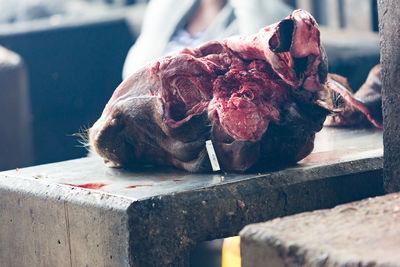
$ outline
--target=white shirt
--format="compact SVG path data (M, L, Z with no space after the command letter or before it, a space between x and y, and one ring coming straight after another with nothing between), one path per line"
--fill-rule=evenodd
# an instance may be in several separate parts
M143 66L154 61L165 54L167 47L173 38L189 21L193 12L197 7L199 0L151 0L148 5L144 19L140 36L130 50L124 65L123 72L123 78L125 79ZM244 34L255 33L261 28L276 22L289 15L293 10L279 0L229 0L210 25L204 32L201 37L202 42L213 40L221 40L229 36L237 34Z

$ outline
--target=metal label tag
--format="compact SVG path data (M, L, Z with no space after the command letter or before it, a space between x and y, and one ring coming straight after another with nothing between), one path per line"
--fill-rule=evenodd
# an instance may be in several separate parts
M220 165L219 165L217 157L211 140L207 140L206 143L206 148L211 164L213 171L219 171L220 169Z

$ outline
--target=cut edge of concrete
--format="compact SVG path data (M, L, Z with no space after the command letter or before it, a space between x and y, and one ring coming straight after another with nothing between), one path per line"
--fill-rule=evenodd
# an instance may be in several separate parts
M400 193L395 193L388 195L365 199L360 201L339 205L331 209L318 210L275 219L263 223L251 224L244 227L240 232L241 246L242 266L246 267L261 266L366 266L400 266L400 250L398 246L400 239L396 225L400 222Z
M4 266L86 266L87 264L95 266L129 266L129 235L127 210L133 200L93 190L84 189L29 179L16 178L8 176L0 176L0 226L0 257Z

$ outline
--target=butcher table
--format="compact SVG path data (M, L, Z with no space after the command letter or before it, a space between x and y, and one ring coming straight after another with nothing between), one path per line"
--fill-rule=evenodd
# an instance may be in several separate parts
M106 167L99 157L91 157L0 172L0 259L4 266L143 266L188 265L190 250L202 241L235 235L247 224L305 211L332 207L338 204L383 194L382 177L382 131L373 129L347 129L325 128L317 135L314 152L295 166L270 172L238 174L220 172L204 174L188 173L173 169L153 169L149 167L134 172Z

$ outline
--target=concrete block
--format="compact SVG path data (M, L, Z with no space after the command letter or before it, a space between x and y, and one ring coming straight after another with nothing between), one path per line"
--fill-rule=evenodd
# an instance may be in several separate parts
M399 44L400 40L400 18L399 13L400 5L400 1L388 1L378 0L379 22L379 26L381 42L382 89L384 136L385 162L384 174L385 188L387 192L396 192L400 191L400 141L399 137L400 131L399 125L400 119L399 107L400 103L400 48Z
M2 266L128 266L128 218L125 211L131 202L123 198L103 194L99 192L77 188L71 188L61 185L54 184L50 185L41 181L25 179L1 179L0 208L0 220L2 227L0 227L0 257Z
M86 158L0 172L0 262L8 266L186 266L189 262L189 252L199 242L235 235L247 224L309 210L332 207L338 204L382 194L382 132L373 130L337 129L327 128L317 135L315 152L295 166L281 170L259 173L236 174L232 173L213 173L193 174L174 169L153 168L131 171L106 167L100 158Z
M400 266L400 237L399 233L400 211L400 193L367 199L357 202L341 205L329 210L320 210L276 219L263 223L248 225L240 232L241 244L242 266L246 267L257 266L335 266L339 267L350 266Z

